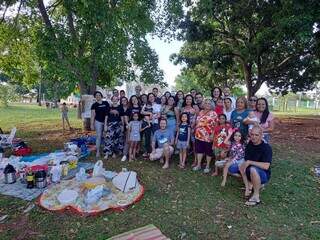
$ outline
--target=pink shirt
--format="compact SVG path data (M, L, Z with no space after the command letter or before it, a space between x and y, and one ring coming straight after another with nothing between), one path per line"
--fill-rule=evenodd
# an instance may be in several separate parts
M261 128L264 130L268 129L271 125L271 123L274 119L274 115L270 112L267 118L265 123L260 123ZM258 119L261 120L262 113L257 111L255 111L255 114Z

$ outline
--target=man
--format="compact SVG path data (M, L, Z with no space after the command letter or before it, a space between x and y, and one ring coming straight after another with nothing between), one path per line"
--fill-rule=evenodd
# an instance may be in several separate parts
M136 85L138 86L135 86L135 94L139 99L141 95L142 87L140 85Z
M272 150L269 144L265 143L262 139L263 139L263 132L262 128L258 126L254 126L251 130L250 135L250 141L247 146L245 150L245 162L240 165L239 169L243 179L246 188L245 193L245 197L249 197L253 186L253 193L251 197L245 204L248 206L254 206L260 203L260 192L261 186L269 181L271 174L270 166L272 159Z
M115 89L113 89L112 93L113 91L113 96L117 97L118 99L120 95L119 93L119 90Z
M196 93L195 98L195 102L199 108L199 110L202 110L203 108L202 104L203 106L203 96L201 92L197 92L199 93Z
M161 99L162 98L158 97L158 92L159 94L158 88L154 87L152 90L152 92L155 96L156 100L155 98L155 102L158 104L161 104Z
M197 93L196 89L192 89L191 88L190 93L194 99L195 101L196 93Z
M225 98L230 98L232 101L232 106L231 104L232 109L235 109L236 105L236 100L235 98L231 96L231 92L230 87L226 86L223 91L224 97Z

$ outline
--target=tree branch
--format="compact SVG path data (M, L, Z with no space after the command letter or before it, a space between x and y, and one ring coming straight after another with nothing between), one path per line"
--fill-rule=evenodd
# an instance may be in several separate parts
M5 9L4 11L1 19L0 24L4 22L5 18L5 14L6 14L8 7L9 9L9 4L6 4Z

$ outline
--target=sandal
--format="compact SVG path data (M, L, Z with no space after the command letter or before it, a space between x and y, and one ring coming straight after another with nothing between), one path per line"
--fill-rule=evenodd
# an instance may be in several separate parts
M262 202L259 200L257 200L253 198L250 198L249 200L245 202L245 205L248 206L256 206L260 204Z

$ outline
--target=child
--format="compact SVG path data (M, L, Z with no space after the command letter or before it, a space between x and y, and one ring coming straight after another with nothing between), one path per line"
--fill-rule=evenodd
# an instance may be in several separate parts
M223 160L227 155L227 152L229 147L225 142L226 137L227 139L229 128L230 130L231 126L228 122L227 124L227 118L225 114L220 114L218 117L219 121L217 126L215 126L214 130L214 134L213 147L215 154L215 159L216 161L215 166L215 170L212 174L212 176L217 176L218 174L218 166L225 163L227 161Z
M133 161L135 159L137 150L137 146L141 139L140 135L141 127L141 123L139 120L139 113L135 112L132 116L132 120L130 121L128 125L129 131L129 161Z
M62 119L63 130L65 130L65 121L66 121L70 131L72 129L69 122L68 117L68 108L65 102L64 102L61 107L61 111Z
M152 130L152 126L149 115L144 115L144 118L142 122L141 129L142 130L140 130L143 136L144 140L144 151L145 151L143 155L144 158L148 158L150 153L151 153L151 142Z
M254 126L261 123L260 122L260 121L256 116L254 112L255 111L251 111L248 113L248 117L243 120L245 121L249 120L250 122L250 124L248 125L249 133L253 127Z
M179 167L183 169L185 168L185 163L187 156L187 150L189 146L191 134L191 129L189 123L188 114L186 113L182 113L180 117L180 124L176 135L176 139L175 141L177 149L179 149L180 153L179 151L180 160Z
M220 114L223 114L224 110L224 103L222 98L218 98L216 102L215 111L219 117Z
M220 186L224 187L226 183L227 176L229 169L230 166L233 166L239 169L239 167L244 161L244 157L245 151L244 142L245 140L243 136L239 130L235 130L235 131L230 128L228 136L225 141L226 144L230 144L231 145L229 158L228 158L223 170L223 180ZM230 137L231 139L230 143L229 141Z

